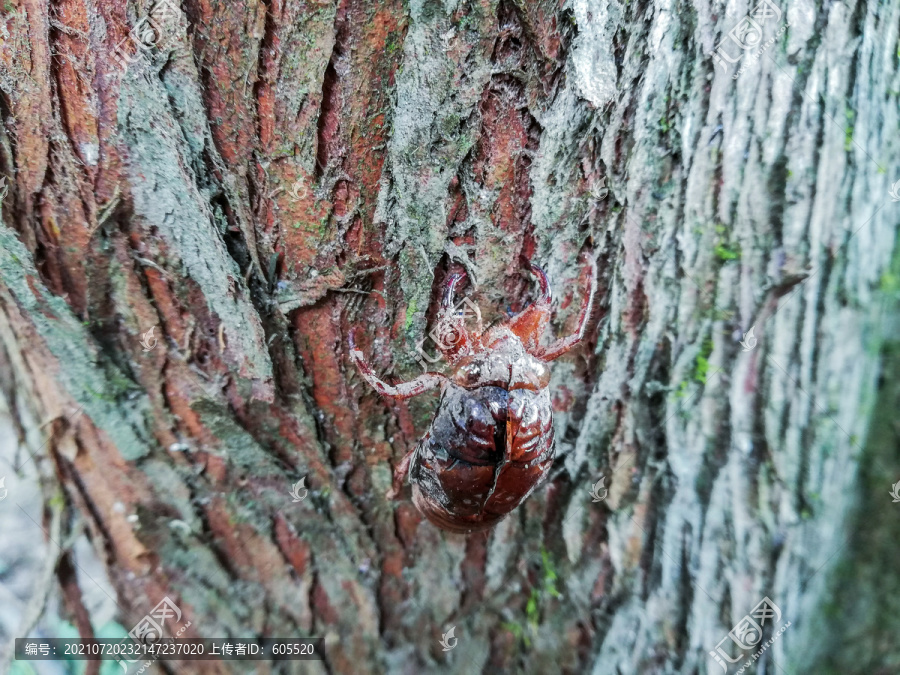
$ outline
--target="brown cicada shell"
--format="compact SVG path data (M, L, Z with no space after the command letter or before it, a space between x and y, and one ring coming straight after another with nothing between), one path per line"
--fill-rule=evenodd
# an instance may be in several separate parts
M413 487L413 503L432 523L448 531L466 533L489 528L520 505L546 477L554 458L552 411L548 387L550 372L548 364L581 342L590 316L597 284L596 267L592 260L590 288L584 299L577 332L544 348L538 343L549 321L551 296L549 281L541 267L529 266L540 283L540 296L532 305L504 322L483 331L477 310L477 331L466 330L466 314L453 305L455 289L465 278L465 273L450 274L444 286L436 333L438 349L454 369L450 377L430 371L408 382L390 385L376 377L355 341L356 327L349 334L350 356L367 382L384 396L405 399L439 386L441 390L440 404L428 432L396 468L391 496L396 497L407 475Z

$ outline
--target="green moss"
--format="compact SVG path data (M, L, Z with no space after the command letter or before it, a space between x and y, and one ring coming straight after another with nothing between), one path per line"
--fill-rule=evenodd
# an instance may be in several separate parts
M500 625L513 634L518 642L526 643L530 643L530 640L526 634L522 626L513 622L505 622Z
M848 125L845 131L844 147L845 151L850 151L853 141L854 127L853 123L855 119L855 112L848 109L845 113Z
M883 274L880 281L879 287L882 292L890 294L894 294L900 291L900 275L894 273L890 270L886 270Z
M444 133L449 135L456 131L459 127L461 120L461 116L455 113L451 113L444 118L441 122L441 128Z
M694 380L704 384L706 383L709 367L709 358L714 347L712 339L708 338L702 342L700 353L697 356L695 361L694 376Z
M544 570L544 591L548 594L555 598L559 598L562 596L556 588L556 582L558 578L554 565L547 550L542 547L541 551L542 563Z
M717 258L723 261L727 261L739 259L741 255L741 250L739 245L729 243L728 238L729 228L723 223L716 223L714 227L715 233L715 241L714 252Z
M725 261L735 260L739 259L741 255L739 245L731 246L721 243L715 246L714 251L716 255L720 260Z
M538 589L533 588L526 604L526 618L529 625L535 628L538 626L539 620L539 608L538 610L539 593Z
M114 403L116 402L117 398L114 394L112 394L102 391L96 391L89 386L91 385L84 385L90 395L99 400Z
M416 299L417 298L413 297L407 307L406 315L405 320L404 329L407 333L409 331L413 323L415 314L417 310L417 304Z
M552 559L548 551L542 546L541 555L543 574L541 584L532 588L526 602L524 622L520 623L513 621L503 622L502 627L511 632L526 649L531 647L533 637L537 634L540 624L542 610L547 601L548 597L561 598L561 594L556 587L556 583L559 578Z
M469 14L464 14L461 18L457 26L463 30L477 29L477 18Z

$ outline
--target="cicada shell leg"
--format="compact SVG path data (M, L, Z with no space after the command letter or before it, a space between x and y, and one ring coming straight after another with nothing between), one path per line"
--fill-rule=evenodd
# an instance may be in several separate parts
M402 490L403 485L408 474L410 465L415 455L417 448L414 448L405 455L397 466L393 474L392 486L386 495L388 500L395 500L400 498L400 494Z
M355 335L358 328L354 327L349 333L348 340L351 358L365 380L377 391L382 395L398 399L406 399L442 385L449 381L443 374L432 372L426 372L410 381L391 385L377 377L365 358L364 354L356 345Z
M597 289L597 268L595 259L590 258L590 286L583 302L577 330L574 334L556 341L544 349L539 348L531 352L535 356L545 361L551 361L564 354L578 344L583 338L590 318Z
M528 352L532 353L539 348L539 342L549 322L550 316L551 290L547 276L542 268L529 262L528 267L538 280L540 291L538 299L521 312L508 320L506 325L522 342Z

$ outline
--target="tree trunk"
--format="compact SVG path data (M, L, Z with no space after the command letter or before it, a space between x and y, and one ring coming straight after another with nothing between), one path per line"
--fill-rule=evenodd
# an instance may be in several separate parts
M455 672L721 673L711 651L766 596L792 625L753 665L761 673L823 672L845 636L822 610L836 571L855 555L847 543L865 481L858 477L861 456L898 468L880 446L862 451L878 394L880 354L896 305L898 208L888 190L900 176L898 1L782 5L766 17L748 3L411 1L118 3L110 0L7 0L0 25L0 167L8 185L0 230L0 361L3 387L24 446L17 463L41 467L47 507L29 515L49 533L57 513L63 541L81 519L118 595L118 622L127 630L165 595L175 600L192 623L184 637L325 636L324 662L293 662L290 672L377 673ZM405 493L397 503L386 499L392 470L428 427L438 395L393 402L372 391L348 361L346 335L357 324L376 373L393 382L421 373L416 347L432 327L439 285L449 269L464 268L486 321L520 310L534 296L524 259L546 267L555 293L553 335L571 333L586 285L585 254L600 262L600 290L586 345L552 366L557 459L552 479L491 532L466 536L446 534L422 519ZM95 630L79 596L78 557L66 548L56 570L66 613L84 636ZM740 48L726 36L750 12L762 29L761 54L730 63ZM875 672L890 660L875 648L836 672ZM244 662L180 664L176 672L247 672ZM873 622L863 606L861 624L884 637L898 619ZM459 648L444 652L439 641L453 625ZM289 492L303 476L309 497L296 502ZM871 490L890 490L886 468Z

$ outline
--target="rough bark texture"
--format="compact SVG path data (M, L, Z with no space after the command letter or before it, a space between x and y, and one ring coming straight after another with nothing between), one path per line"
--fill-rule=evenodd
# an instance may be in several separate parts
M501 672L720 673L708 653L764 595L776 602L793 627L761 658L756 673L894 672L898 655L886 647L900 611L873 618L863 602L856 610L873 648L839 651L854 640L826 611L836 575L861 549L846 546L864 489L889 491L888 470L858 476L861 457L897 468L879 447L862 453L869 421L877 407L880 354L900 270L891 264L900 209L888 189L900 176L898 0L788 3L763 29L776 40L759 59L717 69L709 54L752 7L745 2L705 3L493 0L183 1L165 18L156 46L116 59L117 47L152 6L108 0L6 0L0 25L0 167L8 185L0 230L0 357L2 384L29 456L62 486L63 501L44 513L63 513L62 538L79 513L115 588L125 629L168 594L193 621L187 636L325 635L325 662L292 664L285 672ZM432 393L406 403L380 399L349 365L347 328L362 323L375 369L390 380L418 375L415 346L432 326L438 285L451 266L464 266L486 319L518 310L533 296L522 258L545 265L556 296L555 334L571 331L585 283L583 253L601 261L599 305L586 347L553 366L558 466L552 481L488 535L448 536L422 520L408 500L387 502L391 470L427 427L437 399ZM68 611L84 634L88 626L64 559L56 569ZM247 672L246 664L193 662L177 672ZM889 552L865 566L870 582L890 568ZM305 475L310 496L293 504L290 485ZM588 491L604 474L608 498L593 504ZM458 647L443 653L438 640L454 624ZM738 341L753 325L759 346L744 352ZM154 325L158 346L145 352L140 339Z

